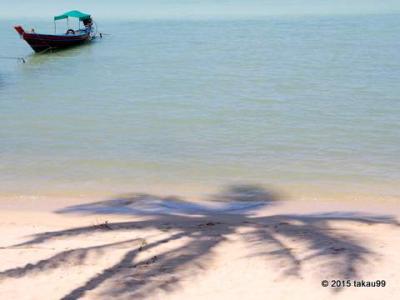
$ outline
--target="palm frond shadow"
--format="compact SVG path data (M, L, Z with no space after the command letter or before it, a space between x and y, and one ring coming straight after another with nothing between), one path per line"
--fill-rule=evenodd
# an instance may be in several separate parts
M278 204L279 200L275 194L268 192L257 186L233 186L212 198L207 204L199 204L177 198L156 196L147 194L136 194L100 202L69 207L57 213L110 214L138 214L146 216L144 220L108 223L104 226L88 226L38 234L25 242L11 247L30 247L51 242L55 240L74 238L80 236L95 235L111 231L116 232L148 230L156 230L165 235L145 244L141 236L113 243L64 251L46 259L21 267L17 267L0 272L0 281L20 278L24 276L32 276L68 265L80 265L84 262L89 253L95 253L99 259L114 247L123 247L126 251L121 260L72 290L61 299L67 300L78 299L90 291L99 290L104 298L149 297L155 292L161 290L168 292L178 288L181 281L207 270L210 263L215 257L215 249L224 243L232 243L228 236L237 235L253 250L249 256L263 256L268 263L281 262L278 270L282 276L294 276L301 277L302 267L306 262L320 261L340 278L358 278L360 265L368 263L374 256L374 251L355 236L335 230L335 225L345 222L354 222L367 225L384 224L399 225L393 217L360 214L350 212L346 214L335 212L303 215L287 214L274 215L256 214L263 208ZM308 255L303 257L286 243L287 239L292 244L302 244ZM140 260L139 253L158 253L150 258ZM178 241L177 246L165 247L161 251L156 248L163 244L173 245Z

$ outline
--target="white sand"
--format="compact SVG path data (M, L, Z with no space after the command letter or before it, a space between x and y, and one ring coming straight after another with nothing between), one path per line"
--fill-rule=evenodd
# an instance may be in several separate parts
M198 216L191 214L184 214L180 216L163 216L151 214L145 217L113 214L105 215L86 211L86 215L54 213L54 210L65 208L63 201L49 203L38 199L25 206L21 203L13 204L2 202L0 217L1 245L0 268L0 299L241 299L399 299L400 291L400 227L393 222L400 216L397 205L356 204L305 202L283 202L248 215L220 215ZM386 287L348 287L340 289L322 287L320 282L324 280L386 280Z

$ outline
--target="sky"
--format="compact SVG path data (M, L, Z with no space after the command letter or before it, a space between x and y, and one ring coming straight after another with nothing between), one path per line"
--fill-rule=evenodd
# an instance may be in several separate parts
M157 19L180 18L259 17L270 15L298 15L315 14L319 15L332 14L365 14L400 13L400 0L140 0L22 0L0 0L0 18L12 19L25 18L41 18L48 19L62 12L75 9L90 13L98 19Z

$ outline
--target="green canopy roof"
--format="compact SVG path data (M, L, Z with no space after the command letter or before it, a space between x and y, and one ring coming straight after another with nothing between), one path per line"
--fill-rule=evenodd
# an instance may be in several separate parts
M58 16L55 16L54 18L55 22L57 20L65 19L69 17L79 18L80 21L83 21L90 18L90 15L88 14L86 14L76 10L72 11L70 11Z

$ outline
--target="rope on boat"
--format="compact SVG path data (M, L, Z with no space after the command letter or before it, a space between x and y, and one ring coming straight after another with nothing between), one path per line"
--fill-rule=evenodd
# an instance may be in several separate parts
M17 60L23 63L26 63L26 59L23 57L14 57L0 56L0 59L6 59L13 60Z
M53 53L53 50L57 49L55 48L54 48L50 46L49 47L41 51L36 53L37 54L43 54L49 51L52 53ZM47 45L49 45L48 42Z

